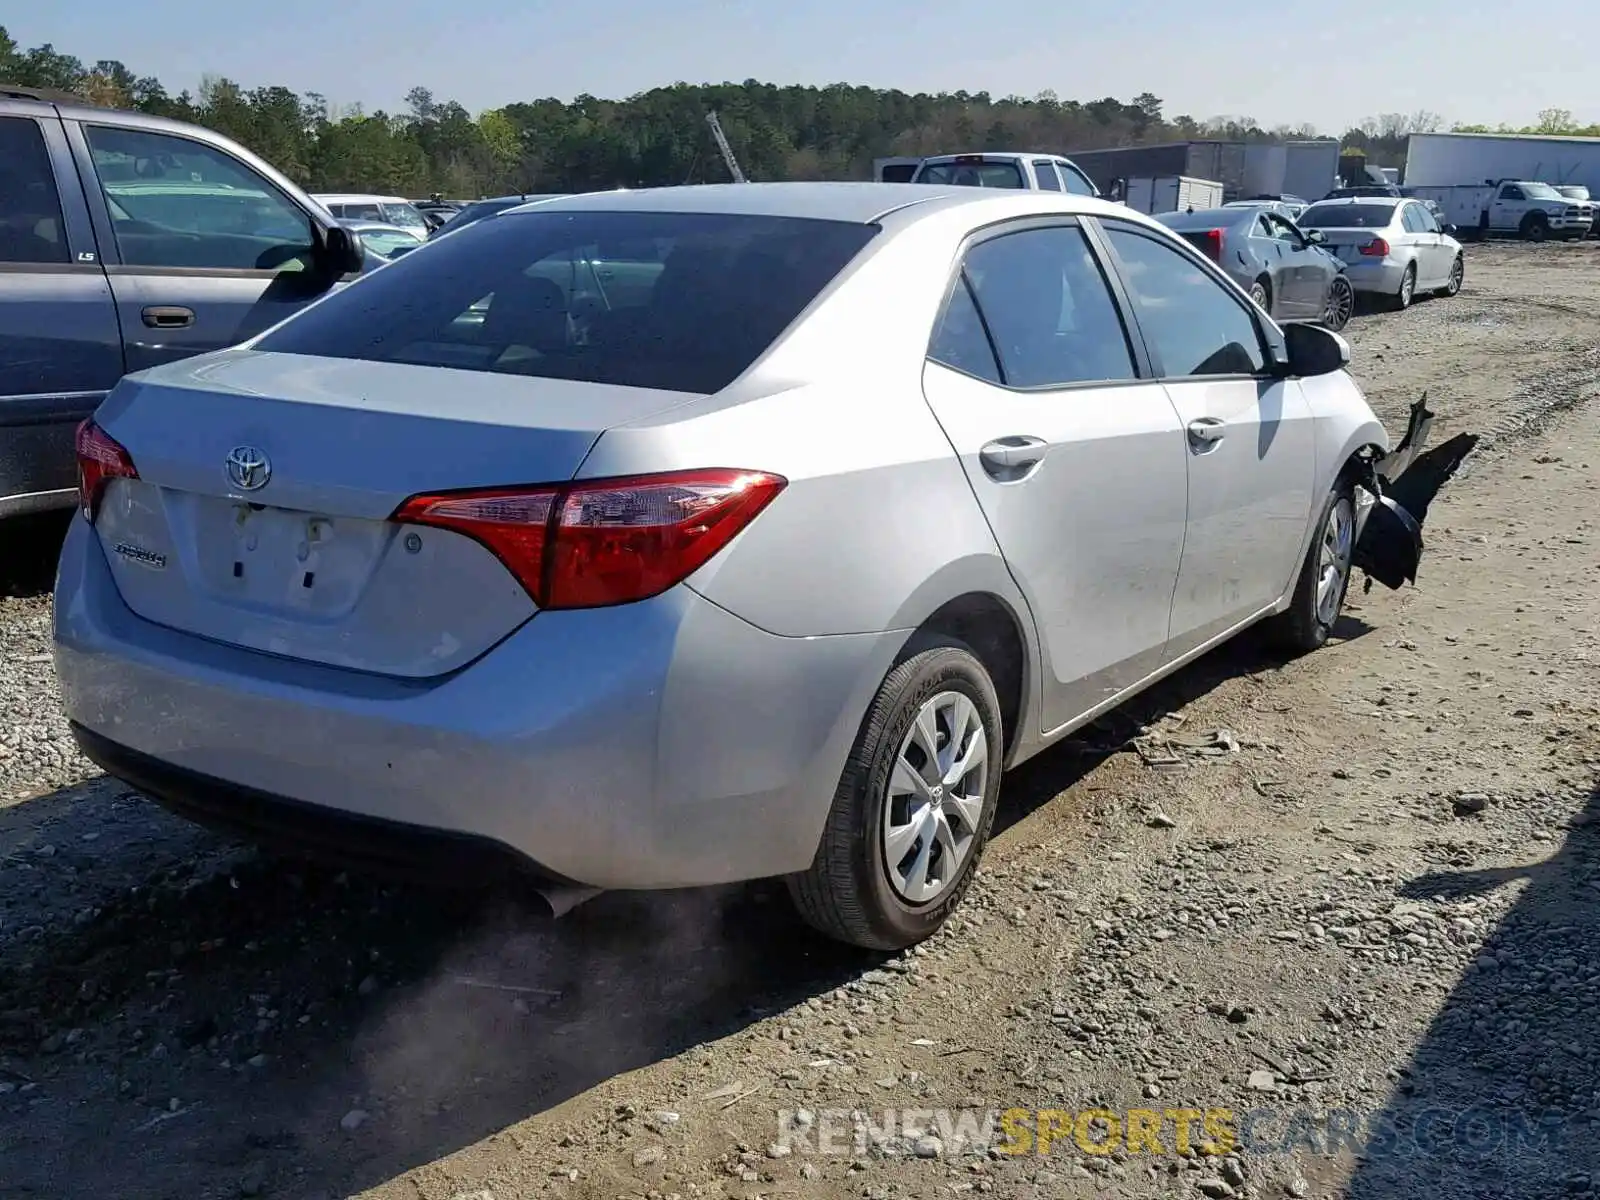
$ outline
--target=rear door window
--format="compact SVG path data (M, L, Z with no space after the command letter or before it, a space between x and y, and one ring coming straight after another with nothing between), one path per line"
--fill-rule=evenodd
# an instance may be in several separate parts
M139 267L284 271L308 269L314 260L311 219L269 181L222 151L200 142L167 134L107 126L84 126L122 263Z
M534 211L473 223L420 255L406 255L350 288L336 292L255 344L263 351L443 367L705 394L720 391L746 370L874 236L878 227L857 223L737 214Z
M0 117L0 262L23 264L61 264L70 261L60 200L48 153L38 124L31 118Z
M1024 390L1135 379L1136 373L1127 337L1113 295L1080 227L1054 226L1004 234L978 243L965 255L965 275L992 338L1006 386Z

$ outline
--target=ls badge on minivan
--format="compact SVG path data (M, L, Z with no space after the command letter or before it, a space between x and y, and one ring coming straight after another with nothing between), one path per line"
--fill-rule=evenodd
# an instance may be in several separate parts
M263 450L249 446L237 446L229 454L225 463L226 472L229 480L235 487L243 491L256 491L268 482L271 476L271 464Z

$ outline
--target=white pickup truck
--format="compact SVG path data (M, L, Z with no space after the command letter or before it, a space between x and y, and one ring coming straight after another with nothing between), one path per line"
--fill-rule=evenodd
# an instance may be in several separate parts
M1031 190L1063 191L1079 195L1098 196L1099 192L1088 176L1069 159L1054 154L1019 152L985 152L920 157L897 157L876 159L873 176L880 182L902 182Z
M1549 184L1533 181L1503 180L1479 185L1423 186L1402 188L1404 194L1416 199L1434 202L1443 214L1443 220L1455 225L1462 234L1482 238L1494 235L1519 236L1530 241L1542 241L1550 237L1573 239L1585 237L1594 221L1594 206L1566 197Z

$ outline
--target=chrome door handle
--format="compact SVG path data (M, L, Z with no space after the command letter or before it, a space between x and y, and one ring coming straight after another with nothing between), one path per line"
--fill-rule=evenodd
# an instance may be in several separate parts
M1225 435L1225 425L1222 420L1212 417L1203 417L1190 422L1187 427L1190 442L1198 446L1210 445L1221 441Z
M985 469L992 475L1014 473L1033 466L1043 458L1049 446L1043 439L1030 436L1009 436L988 442L980 449L979 458Z

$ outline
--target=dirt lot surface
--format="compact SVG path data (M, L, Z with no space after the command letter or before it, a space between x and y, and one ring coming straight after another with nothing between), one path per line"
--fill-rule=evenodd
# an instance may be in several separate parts
M599 898L551 926L509 903L446 897L268 859L170 819L78 758L57 714L48 648L50 528L1 535L0 662L0 1197L371 1197L393 1200L660 1197L1198 1196L1539 1199L1600 1194L1600 817L1594 815L1600 732L1600 251L1590 245L1471 248L1465 292L1353 323L1354 367L1395 435L1423 389L1440 418L1433 440L1470 429L1485 441L1432 508L1424 572L1414 590L1355 592L1337 642L1305 660L1276 665L1242 645L1214 655L1011 776L981 880L949 930L915 952L885 961L836 949L802 933L774 887ZM1050 1154L1010 1154L976 1124L985 1110L1061 1110L1016 1126L1057 1132Z

